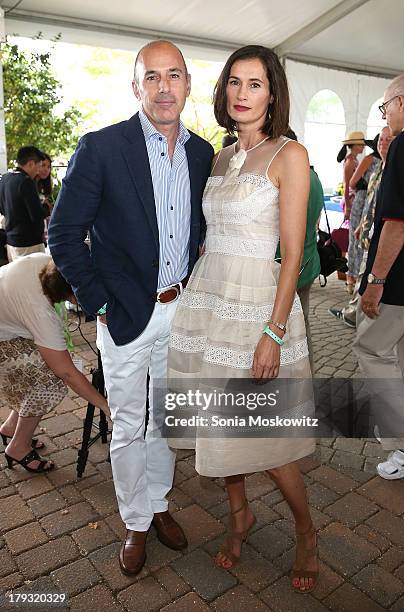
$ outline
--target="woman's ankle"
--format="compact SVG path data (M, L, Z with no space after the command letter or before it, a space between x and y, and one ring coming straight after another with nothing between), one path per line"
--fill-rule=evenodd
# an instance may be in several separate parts
M295 531L297 535L309 535L316 531L313 523L311 519L307 522L307 521L303 523L296 523L295 526Z
M16 444L12 439L9 444L7 446L5 450L6 453L12 457L16 459L21 459L29 453L32 449L31 445L25 446L26 445Z

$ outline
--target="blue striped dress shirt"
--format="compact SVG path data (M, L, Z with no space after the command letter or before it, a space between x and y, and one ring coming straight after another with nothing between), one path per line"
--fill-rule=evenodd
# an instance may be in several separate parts
M177 283L187 276L189 259L190 222L191 212L191 194L188 163L184 144L191 136L181 121L172 161L168 154L168 142L166 137L158 132L141 109L139 116L145 139L148 155L153 186L159 237L159 265L158 290Z

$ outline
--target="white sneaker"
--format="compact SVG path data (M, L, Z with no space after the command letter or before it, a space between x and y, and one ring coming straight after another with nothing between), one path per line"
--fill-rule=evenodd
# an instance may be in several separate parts
M401 478L404 478L404 454L401 450L391 451L386 462L378 464L376 468L379 475L383 478L389 480L393 480Z

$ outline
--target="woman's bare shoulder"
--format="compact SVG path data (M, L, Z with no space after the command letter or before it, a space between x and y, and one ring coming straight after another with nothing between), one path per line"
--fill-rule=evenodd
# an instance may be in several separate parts
M278 153L279 161L289 164L294 163L300 163L304 162L308 160L308 155L307 150L304 145L296 141L289 139Z

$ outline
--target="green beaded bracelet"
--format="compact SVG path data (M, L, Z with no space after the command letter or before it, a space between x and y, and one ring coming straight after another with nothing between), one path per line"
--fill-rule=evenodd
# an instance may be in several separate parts
M266 326L263 331L263 333L264 333L271 337L275 342L281 346L284 344L284 340L282 339L277 335L267 326Z
M101 316L106 314L107 304L106 302L103 306L98 310L96 314L99 316Z

